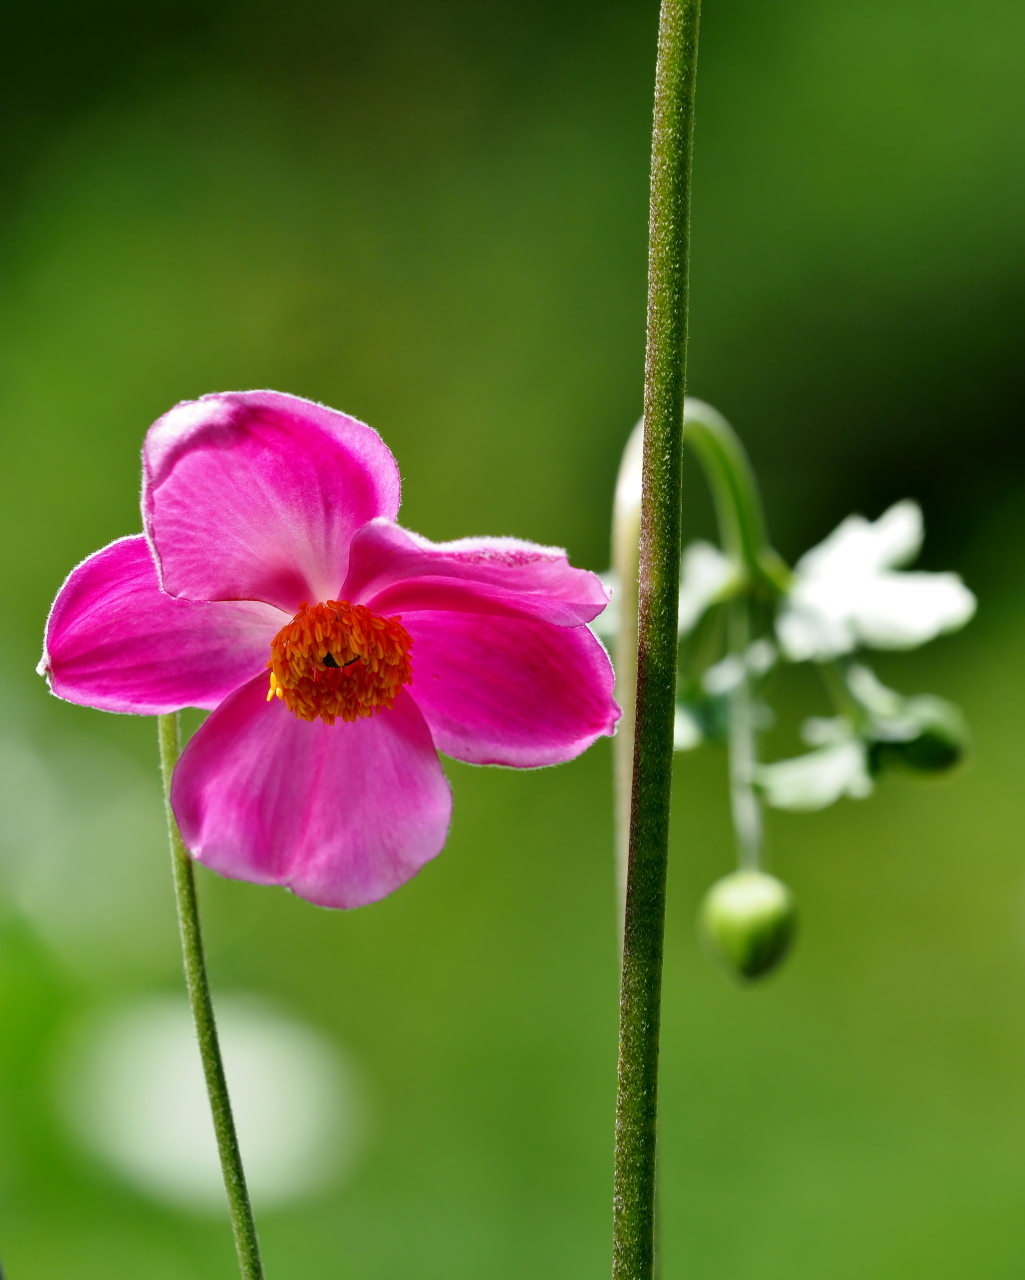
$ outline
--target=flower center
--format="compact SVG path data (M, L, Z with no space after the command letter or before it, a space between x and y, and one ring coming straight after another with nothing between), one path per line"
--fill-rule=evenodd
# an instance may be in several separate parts
M413 679L409 651L413 641L397 617L382 617L363 606L338 600L304 606L277 634L271 644L269 701L279 697L298 718L311 721L319 717L330 725L338 718L348 722L391 708L399 689Z

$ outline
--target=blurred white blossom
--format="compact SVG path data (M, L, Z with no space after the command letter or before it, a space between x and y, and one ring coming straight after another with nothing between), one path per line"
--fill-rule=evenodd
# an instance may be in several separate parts
M731 653L709 668L702 677L702 686L707 693L713 696L728 696L746 679L758 680L771 671L777 660L777 651L772 642L763 638L752 642L741 655Z
M716 601L731 578L732 570L730 559L712 544L698 540L687 547L682 555L679 599L678 630L681 636L690 633L707 609Z
M225 1194L192 1020L183 994L179 997L148 996L96 1012L77 1025L59 1046L58 1086L62 1111L80 1142L122 1178L149 1195L199 1213L221 1211ZM338 1048L310 1026L255 999L236 996L218 1000L218 1020L241 1148L253 1197L265 1207L301 1200L349 1170L366 1137L366 1105L362 1087Z
M880 648L909 649L964 625L975 613L975 598L955 573L897 572L919 553L923 537L922 513L913 501L898 502L873 523L860 516L849 516L832 534L797 561L793 581L778 618L777 631L783 651L793 661L827 661L863 645Z
M767 803L776 808L801 811L812 811L825 808L844 797L863 798L871 793L873 786L868 767L866 744L853 734L849 725L841 720L816 719L806 722L803 735L811 744L819 744L816 749L800 756L757 767L755 780Z
M692 750L704 742L704 731L700 720L692 708L678 702L675 709L674 718L674 749L678 751Z

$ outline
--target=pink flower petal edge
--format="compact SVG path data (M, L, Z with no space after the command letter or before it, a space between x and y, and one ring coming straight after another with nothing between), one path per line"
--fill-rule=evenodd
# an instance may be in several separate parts
M271 391L220 393L177 405L150 428L144 448L143 521L155 555L163 588L170 594L196 600L255 599L275 605L292 615L302 603L335 598L345 574L351 538L372 518L394 519L401 499L398 467L388 448L372 428L344 414L300 398Z
M162 714L188 706L212 709L244 681L266 667L269 643L286 618L279 611L259 602L197 603L174 599L159 590L155 565L143 535L118 540L87 558L72 571L55 600L46 627L44 652L38 668L59 698L108 711L141 714Z
M389 712L341 726L299 721L279 703L266 704L266 683L258 678L233 694L213 713L188 744L174 773L171 800L184 840L199 860L225 877L286 886L317 905L349 909L379 900L414 875L444 847L451 813L451 795L429 731L413 699L403 691Z
M412 693L430 728L439 751L469 763L532 767L563 763L578 756L600 736L613 734L620 712L612 698L614 678L610 660L598 639L585 627L558 628L529 618L438 612L405 613L403 623L413 638L414 674Z
M344 598L357 599L382 613L399 613L415 609L442 609L480 613L506 613L539 619L560 626L577 626L591 621L608 603L608 593L596 574L570 566L566 551L511 538L476 538L436 544L395 524L379 520L368 523L353 540L348 574L343 589Z

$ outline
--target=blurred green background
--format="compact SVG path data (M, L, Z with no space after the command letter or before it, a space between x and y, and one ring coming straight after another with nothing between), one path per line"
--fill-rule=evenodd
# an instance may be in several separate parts
M213 1280L233 1273L231 1244L217 1197L192 1203L107 1153L111 1022L183 1000L151 723L93 713L52 700L32 672L50 599L71 566L97 546L138 529L138 449L147 424L178 400L212 390L271 386L332 403L375 424L399 458L406 484L403 523L434 538L510 533L569 547L575 563L604 569L616 455L638 413L643 352L648 143L656 6L626 0L525 0L517 5L65 1L10 13L1 264L5 659L0 860L0 1256L10 1280ZM742 433L761 476L779 550L792 559L851 512L914 496L925 506L925 567L958 569L981 598L968 632L879 663L880 674L908 693L929 689L960 702L977 734L972 768L946 786L887 780L872 801L770 820L772 867L793 885L803 920L799 945L785 971L762 988L741 991L700 953L692 918L701 892L731 866L723 758L717 752L678 760L664 1007L662 1253L667 1277L1018 1277L1025 1271L1025 866L1019 657L1025 642L1021 319L1025 302L1025 117L1020 72L1025 23L1021 0L707 0L699 77L690 389L724 411ZM366 1280L607 1275L616 1018L608 742L561 770L520 773L449 766L457 807L449 847L417 880L380 905L345 915L319 911L285 894L200 875L211 963L218 996L295 1025L297 1066L270 1073L283 1100L254 1104L279 1126L267 1163L297 1158L309 1176L254 1194L269 1275ZM170 1116L169 1097L138 1071L122 1084L142 1117L127 1136L188 1175L188 1142ZM314 1038L332 1107L289 1158L290 1106L318 1101L302 1037ZM701 476L688 469L689 537L710 532ZM819 695L811 682L793 684L794 709L813 711Z

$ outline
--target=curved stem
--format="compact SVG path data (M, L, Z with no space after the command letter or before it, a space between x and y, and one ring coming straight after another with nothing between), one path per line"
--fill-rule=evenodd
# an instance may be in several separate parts
M769 544L755 475L739 437L724 417L708 404L689 397L685 403L684 438L694 448L711 489L724 548L753 583L766 586L773 592L786 590L789 570Z
M848 682L847 675L847 663L839 659L817 663L816 668L838 714L846 718L859 729L863 728L867 719L866 708L855 696Z
M177 714L158 716L158 733L162 777L186 984L194 1020L222 1169L242 1280L262 1280L263 1272L250 1202L235 1129L210 992L198 912L198 905L192 859L184 845L170 805L170 778L180 754L180 734Z
M653 130L639 577L636 721L620 1011L620 1041L616 1125L613 1256L613 1280L650 1280L654 1270L654 1216L658 1047L676 677L678 587L681 544L682 430L686 353L693 120L700 0L663 0L660 16Z

